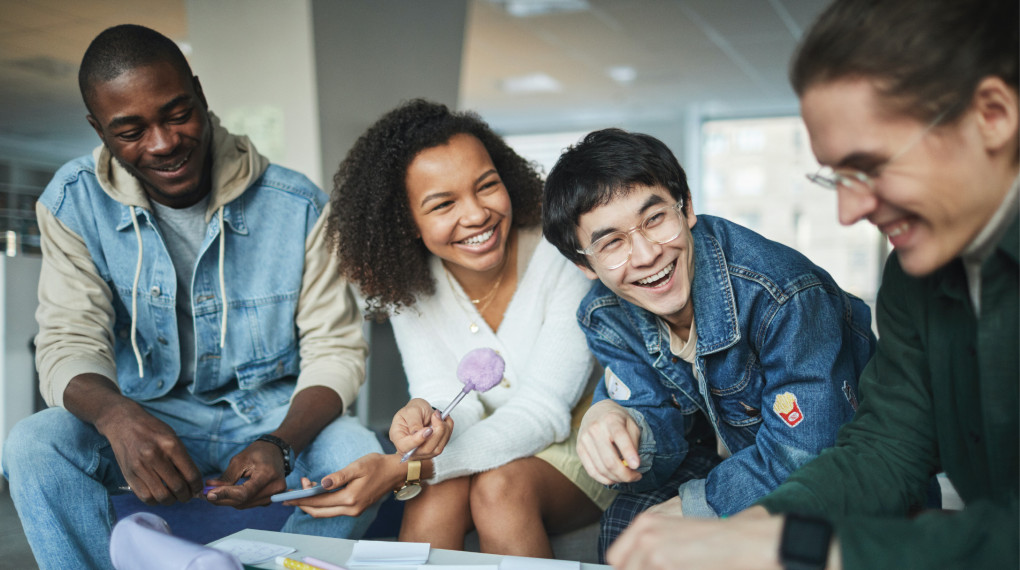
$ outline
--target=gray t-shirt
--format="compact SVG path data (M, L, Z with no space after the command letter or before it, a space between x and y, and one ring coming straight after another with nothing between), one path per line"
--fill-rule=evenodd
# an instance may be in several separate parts
M189 207L177 209L150 201L152 207L174 267L177 279L176 305L181 361L181 371L177 386L189 386L194 380L196 357L192 308L191 287L197 258L207 230L205 215L209 200L208 195L197 203Z

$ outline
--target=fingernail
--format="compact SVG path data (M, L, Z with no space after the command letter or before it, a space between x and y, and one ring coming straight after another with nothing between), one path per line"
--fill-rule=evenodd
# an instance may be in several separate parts
M429 427L424 430L423 431L423 437L426 438L433 434L433 428Z
M331 478L327 478L321 481L321 483L323 487L330 487L334 484Z

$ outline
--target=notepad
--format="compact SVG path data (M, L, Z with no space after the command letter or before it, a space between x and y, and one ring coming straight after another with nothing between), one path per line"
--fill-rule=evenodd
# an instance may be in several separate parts
M526 557L508 556L504 556L499 565L499 570L580 570L581 565L580 562L574 561L542 559Z
M346 564L352 566L408 565L413 566L424 564L429 560L430 543L418 543L360 540L355 543L351 555Z
M244 564L251 565L258 564L272 560L277 556L282 556L294 552L294 548L275 544L234 538L228 538L212 546L212 547L232 554Z

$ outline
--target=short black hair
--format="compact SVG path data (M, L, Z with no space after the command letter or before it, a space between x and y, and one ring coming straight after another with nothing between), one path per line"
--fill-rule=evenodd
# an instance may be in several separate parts
M636 186L663 186L678 201L683 201L683 213L688 213L690 207L690 191L685 172L670 149L660 140L649 135L611 128L591 132L580 142L565 151L550 172L545 183L543 202L543 229L546 239L573 263L591 267L585 255L577 252L580 247L576 234L576 228L581 216L599 206L606 205L618 196L626 195Z
M95 84L112 80L126 71L156 63L169 62L185 77L189 79L193 77L192 71L184 55L174 41L154 30L143 26L131 24L124 24L108 28L93 39L83 56L78 75L79 87L86 107L92 112L90 103L94 95Z
M331 246L339 256L342 275L359 286L370 316L381 318L434 293L435 283L429 268L430 252L419 237L407 197L406 180L407 169L418 154L427 149L445 145L457 134L473 135L485 147L509 195L513 213L513 227L537 226L541 221L542 180L534 164L519 155L474 112L452 112L446 105L416 98L382 115L355 143L335 173L327 231Z
M1015 89L1020 81L1018 61L1020 54L1018 2L1014 0L836 0L819 17L806 34L798 48L790 67L790 81L798 97L815 84L854 78L872 79L890 110L926 122L942 114L946 122L951 122L965 111L979 82L985 77L996 76Z

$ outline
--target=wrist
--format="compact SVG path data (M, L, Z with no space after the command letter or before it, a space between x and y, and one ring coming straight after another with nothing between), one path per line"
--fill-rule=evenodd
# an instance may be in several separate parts
M254 441L259 442L265 442L271 444L277 448L282 453L284 477L289 476L293 470L296 458L293 448L283 439L275 435L269 434L263 434Z

